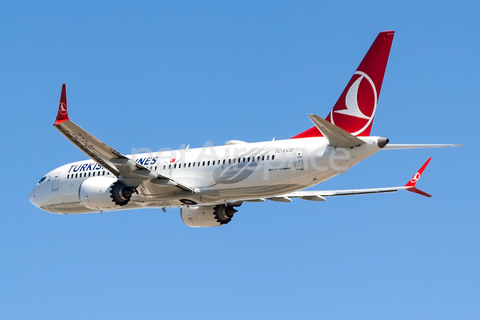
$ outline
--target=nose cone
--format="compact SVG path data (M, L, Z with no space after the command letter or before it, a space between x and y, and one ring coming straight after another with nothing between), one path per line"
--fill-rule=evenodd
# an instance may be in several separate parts
M40 208L40 199L38 198L38 194L36 186L31 192L29 196L29 201L35 206Z

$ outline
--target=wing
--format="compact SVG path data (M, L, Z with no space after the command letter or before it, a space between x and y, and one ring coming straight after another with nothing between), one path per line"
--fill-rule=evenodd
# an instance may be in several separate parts
M267 200L282 202L291 202L292 197L311 201L326 201L326 197L371 194L395 192L401 190L405 190L419 194L428 197L432 197L431 195L417 188L416 189L416 184L431 159L430 157L425 163L415 174L409 181L408 183L403 186L393 187L364 189L340 190L316 191L299 191L268 198L248 199L242 201L249 202L259 202Z
M127 185L136 186L147 180L156 185L161 186L175 186L183 190L191 192L196 192L193 188L171 178L160 174L132 160L93 136L70 120L68 114L65 83L63 84L59 107L56 120L53 126L58 130L78 148L93 160L108 170Z

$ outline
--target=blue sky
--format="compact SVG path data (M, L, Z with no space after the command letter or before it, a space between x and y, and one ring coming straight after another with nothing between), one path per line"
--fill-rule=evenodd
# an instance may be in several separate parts
M480 31L478 2L416 1L388 2L243 1L189 2L9 1L0 10L0 103L3 115L0 119L1 147L4 163L1 170L0 254L0 319L153 319L266 319L354 319L475 319L480 314L479 235L480 223L477 196L479 143L476 137L480 103L479 78ZM380 152L345 173L314 188L321 189L384 187L404 184L429 157L434 157L417 186L435 196L428 199L408 192L327 199L325 203L308 202L244 204L228 226L196 230L182 224L178 210L143 210L59 217L39 210L28 202L28 194L43 174L65 163L86 158L52 127L62 84L66 82L70 117L79 125L122 152L129 153L132 148L178 148L185 143L197 148L209 140L218 145L232 139L255 141L289 138L310 127L309 112L326 116L379 31L395 29L396 33L371 134L389 137L392 143L464 143L464 148Z

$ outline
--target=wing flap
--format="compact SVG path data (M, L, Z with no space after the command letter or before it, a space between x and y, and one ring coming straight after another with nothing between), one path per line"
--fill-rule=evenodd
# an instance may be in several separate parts
M408 188L403 186L401 187L375 188L365 189L338 190L318 191L300 191L291 193L287 195L283 195L293 198L298 198L307 200L311 200L311 198L318 197L325 200L316 200L319 201L326 201L325 197L343 196L354 195L374 194L378 193L382 193L395 192L399 190L404 190Z

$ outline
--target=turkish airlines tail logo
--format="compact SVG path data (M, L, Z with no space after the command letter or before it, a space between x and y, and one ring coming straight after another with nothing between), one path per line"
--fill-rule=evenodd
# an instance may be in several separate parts
M346 130L354 135L360 135L365 132L366 129L370 127L374 117L377 105L378 95L375 85L371 78L364 72L357 70L347 86L327 119L332 123Z
M325 119L352 134L358 136L366 136L370 135L372 125L375 114L384 76L394 34L394 31L386 31L378 34L378 35L353 75L331 111ZM322 135L316 127L313 127L305 131L292 138L298 138L317 137Z
M358 92L361 81L366 77L372 85L375 95L375 102L376 100L376 90L373 83L369 77L363 72L358 71L354 73L362 75L352 84L346 95L345 102L347 109L343 110L333 111L340 114L344 114L364 119L371 119L372 116L369 117L362 113L358 104Z

